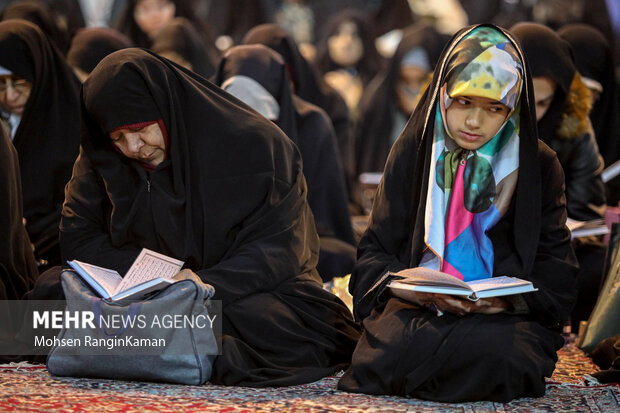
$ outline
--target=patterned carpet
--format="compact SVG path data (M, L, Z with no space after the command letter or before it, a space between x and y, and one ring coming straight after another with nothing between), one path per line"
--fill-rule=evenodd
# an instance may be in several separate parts
M620 385L587 385L584 376L598 369L579 349L568 347L561 350L559 363L553 376L548 382L547 396L536 399L525 398L506 403L485 402L456 404L444 404L397 397L373 396L346 393L336 390L337 377L329 377L311 384L281 388L258 389L209 385L203 386L189 386L103 380L63 378L52 378L43 366L24 367L0 365L0 411L15 411L24 412L47 411L77 412L90 411L154 412L224 412L228 413L255 412L457 412L620 412Z

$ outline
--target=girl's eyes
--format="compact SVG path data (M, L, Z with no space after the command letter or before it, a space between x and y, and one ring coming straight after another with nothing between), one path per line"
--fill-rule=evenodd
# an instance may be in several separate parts
M469 104L469 100L467 99L461 98L457 98L457 103L459 103L461 105L465 105Z

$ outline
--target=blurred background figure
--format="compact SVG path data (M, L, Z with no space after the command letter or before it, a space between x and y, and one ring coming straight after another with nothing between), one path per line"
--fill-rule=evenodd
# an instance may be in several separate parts
M18 154L22 185L24 215L29 236L34 245L35 256L42 264L45 260L50 266L60 264L59 229L60 214L64 198L64 187L71 176L73 164L77 156L80 139L79 81L58 50L38 27L26 21L16 19L0 22L0 101L5 121Z
M0 21L11 19L21 19L29 21L39 27L47 37L58 49L65 56L70 46L70 34L65 22L46 4L40 1L26 0L14 2L7 6L0 14Z
M297 97L291 92L289 76L283 59L273 50L262 45L235 46L226 53L221 62L214 82L229 93L238 98L278 125L299 148L303 161L303 171L308 187L308 202L313 214L321 242L319 260L317 268L325 282L336 276L344 276L350 272L355 261L355 244L348 210L344 178L335 137L329 118L323 110Z
M593 105L590 117L599 149L607 167L620 159L620 101L620 97L614 71L615 63L610 43L598 29L586 24L569 24L558 30L558 34L571 45L575 59L576 66L586 85L591 91ZM617 205L620 200L620 176L606 183L608 205Z
M402 131L426 86L430 80L430 76L448 38L438 33L431 24L421 23L405 29L402 40L387 67L376 76L368 86L360 103L360 120L355 135L357 175L366 172L382 172L391 147Z
M82 83L88 75L105 56L119 50L133 46L129 38L114 29L100 27L98 28L89 28L81 29L72 40L71 46L67 55L67 61Z
M459 0L408 0L414 14L419 19L432 24L439 33L451 35L468 24L468 17L461 5Z
M151 50L204 77L208 78L215 74L216 65L219 61L219 53L215 48L213 43L208 47L199 33L190 21L182 17L176 17L154 37Z
M156 35L172 21L174 17L183 17L189 20L196 28L204 39L206 44L213 44L214 40L212 33L209 30L196 15L190 0L128 0L127 5L115 25L117 30L128 36L137 47L150 48Z
M15 300L19 299L34 286L35 281L38 276L38 271L28 235L23 224L22 193L18 156L14 147L4 129L0 127L0 178L0 190L3 195L3 201L0 206L0 300Z
M582 221L603 218L605 207L604 189L600 175L603 165L589 117L592 103L590 93L578 72L574 62L570 45L548 27L534 23L520 23L512 27L511 32L520 40L526 55L533 77L539 138L550 146L556 152L564 170L566 183L567 212L569 217Z
M313 61L315 57L314 37L315 27L315 19L314 12L308 1L304 0L282 0L279 6L275 11L273 21L281 27L291 33L301 52L308 60Z
M326 24L322 35L318 42L316 64L323 76L325 82L341 94L348 106L351 120L355 123L358 116L358 105L364 89L382 67L384 62L376 49L374 41L374 31L367 15L357 10L347 9L332 16Z
M521 43L532 74L536 107L536 114L539 138L555 151L564 171L567 214L569 218L581 221L603 219L606 207L605 190L601 177L603 166L603 159L599 153L589 116L592 105L592 99L589 91L576 68L570 44L564 40L555 32L544 25L533 23L519 23L510 30ZM580 267L577 278L578 286L578 298L570 319L565 321L573 331L577 331L580 320L587 320L595 304L603 275L606 247L597 239L581 238L574 241L573 245Z
M203 20L213 26L216 46L222 52L233 46L241 43L245 34L254 27L261 24L269 23L273 20L271 12L272 8L269 0L234 0L220 1L216 0L206 1L197 0L197 13L201 16Z
M348 109L346 103L339 93L325 82L312 65L303 57L291 35L280 27L274 24L264 24L254 28L247 33L242 42L244 44L262 44L277 52L284 60L289 74L293 89L293 93L306 101L319 107L327 113L331 120L338 144L338 148L346 179L348 196L352 208L356 208L355 170L353 154L353 143L350 129Z

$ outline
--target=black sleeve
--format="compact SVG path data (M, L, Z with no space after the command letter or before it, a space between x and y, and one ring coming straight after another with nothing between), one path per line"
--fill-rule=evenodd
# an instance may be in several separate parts
M295 182L290 183L274 178L271 188L264 201L240 226L240 231L236 234L234 242L224 257L216 264L209 268L197 271L201 279L215 287L214 299L222 300L224 306L250 295L260 292L273 292L279 284L298 277L320 283L318 275L314 269L318 255L318 238L311 212L306 201L306 184L300 167Z
M387 271L396 272L409 267L409 255L406 251L412 228L412 212L408 207L411 203L412 186L410 178L414 172L415 156L417 149L411 140L400 139L396 143L387 161L382 180L377 190L371 213L369 225L358 246L358 260L353 270L349 289L353 297L355 318L361 320L370 314L372 308L379 304L380 296L389 280L385 276Z
M118 271L121 274L125 274L139 253L140 249L131 246L127 246L121 249L113 246L110 239L108 225L111 208L103 182L92 167L87 157L81 152L74 166L72 178L67 185L60 226L60 240L63 263L69 260L75 259Z
M546 155L541 158L542 195L541 200L541 226L537 251L531 275L531 280L540 291L523 295L530 309L530 315L542 324L548 327L557 328L566 320L576 299L576 286L577 262L570 243L570 233L565 224L566 220L566 201L564 195L564 178L562 168L556 156L549 149Z
M565 142L567 152L566 156L562 156L566 183L566 193L568 216L574 219L582 221L603 218L606 204L605 197L605 188L601 178L601 173L603 169L603 163L594 137L591 133L587 133Z

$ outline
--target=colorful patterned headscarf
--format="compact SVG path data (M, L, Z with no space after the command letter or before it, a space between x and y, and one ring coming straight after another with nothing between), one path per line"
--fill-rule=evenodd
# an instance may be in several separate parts
M523 69L516 50L507 37L491 27L481 27L475 29L460 41L448 59L446 75L436 107L431 167L425 214L425 241L428 248L419 265L441 270L466 281L490 277L493 273L494 252L492 242L485 233L495 225L507 211L517 182L519 163L519 99L522 87ZM451 137L445 122L446 111L455 96L473 96L493 99L506 105L510 110L506 120L494 137L476 150L469 151L459 147Z

